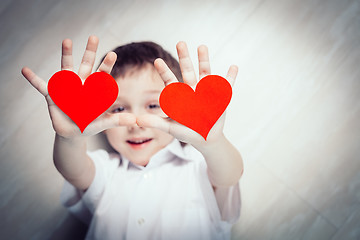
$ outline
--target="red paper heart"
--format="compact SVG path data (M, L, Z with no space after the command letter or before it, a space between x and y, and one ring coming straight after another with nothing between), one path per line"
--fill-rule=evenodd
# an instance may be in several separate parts
M170 84L164 88L160 96L160 105L165 114L174 120L190 128L200 134L206 140L208 134L213 126L221 116L230 102L232 94L232 89L227 80L220 76L214 75L208 75L199 81L194 92L192 88L187 84L178 82Z
M71 71L63 70L54 74L50 79L48 83L48 92L51 98L54 102L65 114L71 118L80 129L82 133L88 125L111 106L117 98L119 89L116 82L112 76L104 72L95 72L88 77L83 84L79 76Z

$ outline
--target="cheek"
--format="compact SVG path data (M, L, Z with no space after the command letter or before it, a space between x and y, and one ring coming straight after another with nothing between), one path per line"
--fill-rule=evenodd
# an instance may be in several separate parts
M173 136L169 134L157 129L153 129L156 135L162 144L165 146L171 142L174 138Z
M124 138L122 136L126 135L124 133L125 129L123 129L120 127L116 128L114 128L106 130L105 133L106 136L108 141L113 148L118 151L119 146L124 142Z

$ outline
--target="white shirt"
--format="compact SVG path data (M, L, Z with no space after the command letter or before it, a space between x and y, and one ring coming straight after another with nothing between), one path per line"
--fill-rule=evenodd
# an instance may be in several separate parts
M214 191L208 179L206 162L200 152L189 145L182 147L178 140L174 140L166 147L155 154L150 160L146 167L136 166L123 157L100 150L88 153L94 162L96 171L94 179L87 191L83 193L71 185L66 180L61 196L61 202L73 213L85 222L90 222L89 228L86 239L198 239L230 239L231 227L238 219L240 212L240 195L239 184L229 188L217 188L215 197Z

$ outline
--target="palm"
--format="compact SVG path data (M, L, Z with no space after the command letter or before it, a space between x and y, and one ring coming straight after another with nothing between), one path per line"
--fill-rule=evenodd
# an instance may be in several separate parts
M80 135L80 130L72 120L60 109L57 106L51 99L49 95L47 95L46 98L48 105L49 114L52 120L53 127L54 129L60 136L67 137Z
M46 99L48 106L49 114L51 118L53 127L57 134L67 138L71 138L83 135L93 135L108 128L120 125L125 125L134 124L136 121L135 117L129 114L124 114L112 115L106 112L100 116L87 126L87 127L82 134L78 127L52 100L47 91L47 83L39 77L28 68L23 68L22 72L24 76ZM90 36L86 48L78 73L79 77L83 80L87 78L91 74L95 60L96 52L98 44L98 39L94 36ZM73 71L72 45L71 40L67 39L63 41L62 47L61 70L68 70ZM107 55L97 71L102 71L108 73L110 73L116 60L116 54L112 53L107 54Z
M189 128L178 123L172 120L166 120L159 118L161 117L147 115L141 117L138 121L139 124L145 127L156 127L171 134L179 140L197 145L212 142L219 138L223 134L223 130L225 119L225 112L218 120L212 128L209 133L206 140L199 134ZM184 83L195 89L199 79L211 74L208 51L206 46L200 46L198 49L199 71L199 78L197 78L190 58L186 44L183 42L177 43L177 51L179 58L179 62ZM163 60L157 59L154 64L166 86L170 84L178 81L175 76ZM232 87L237 74L237 66L231 66L226 77Z

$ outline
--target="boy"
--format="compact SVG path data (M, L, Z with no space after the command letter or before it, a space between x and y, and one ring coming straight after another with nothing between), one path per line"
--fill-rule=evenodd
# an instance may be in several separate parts
M194 131L166 117L159 106L158 97L165 86L181 79L194 88L198 82L185 43L180 41L177 45L180 67L170 54L154 43L142 42L122 46L107 54L97 70L111 74L117 81L119 88L118 98L110 108L90 124L81 135L79 128L52 102L47 92L47 84L37 76L28 68L23 68L22 72L26 79L46 98L53 127L56 133L54 145L54 164L66 181L61 197L63 204L85 221L91 219L87 239L229 239L232 224L239 218L240 204L239 180L244 169L240 153L228 142L223 133L225 114L220 118L210 131L206 141ZM98 41L95 36L90 35L78 74L83 80L90 75L94 64ZM86 152L86 137L103 131L117 154L110 154L103 150ZM72 42L66 38L62 45L61 69L73 71L72 52ZM198 49L200 79L210 73L210 68L207 48L201 45ZM226 77L232 86L237 74L237 68L231 65Z

